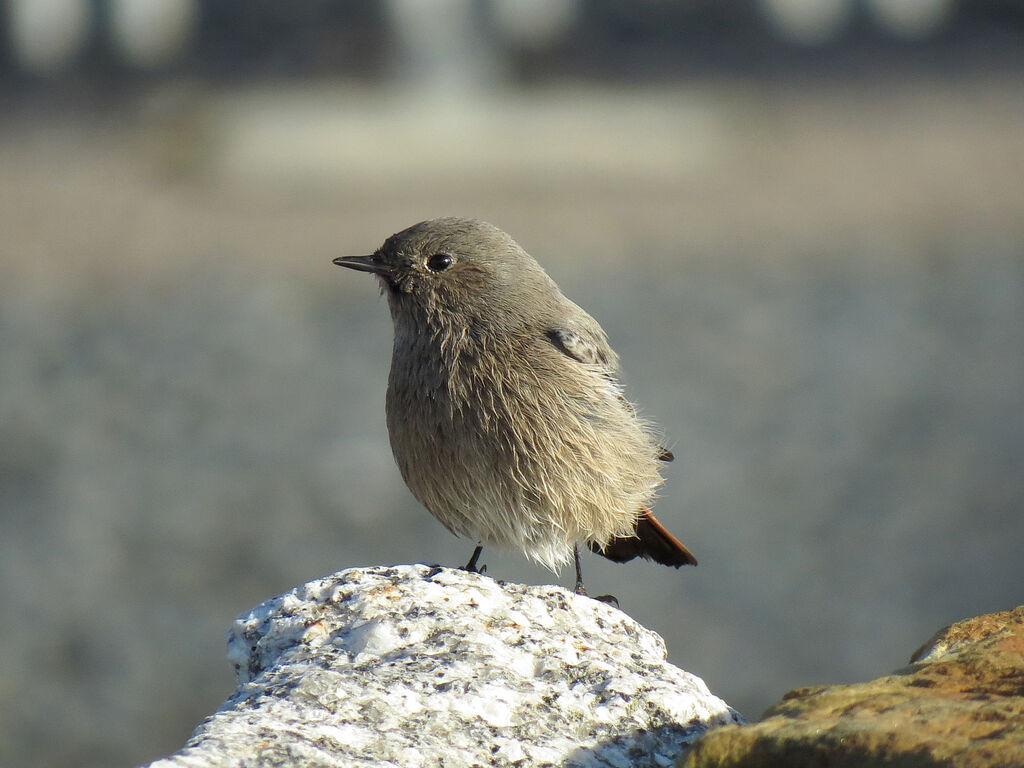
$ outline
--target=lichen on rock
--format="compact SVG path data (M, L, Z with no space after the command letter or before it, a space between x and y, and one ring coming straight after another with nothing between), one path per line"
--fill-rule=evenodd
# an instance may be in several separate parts
M1024 765L1024 605L1013 610L969 619L942 629L911 657L911 665L868 683L810 687L789 692L755 724L720 729L702 738L680 763L687 768L738 768L783 765L793 768L814 766L908 768L991 768Z

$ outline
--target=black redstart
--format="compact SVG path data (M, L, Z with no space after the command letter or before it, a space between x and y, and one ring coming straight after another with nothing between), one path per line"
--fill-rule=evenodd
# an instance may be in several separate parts
M388 238L373 255L336 258L334 264L376 274L387 298L394 325L393 356L386 397L387 424L393 453L403 478L416 498L453 533L471 538L478 544L466 569L475 570L483 544L515 549L553 570L575 558L578 592L584 594L577 543L583 541L595 552L622 563L638 556L669 566L696 565L695 557L655 519L648 508L661 479L658 462L672 459L624 396L616 377L618 360L598 322L565 296L537 262L504 232L485 222L457 217L423 221Z

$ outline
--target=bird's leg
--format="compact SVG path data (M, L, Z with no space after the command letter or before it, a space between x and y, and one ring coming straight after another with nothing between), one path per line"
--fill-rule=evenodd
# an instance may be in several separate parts
M579 595L588 596L582 578L581 568L578 545L574 543L574 556L576 576L576 582L574 592ZM594 597L595 600L619 607L619 603L616 597L609 594Z
M578 548L578 546L575 542L573 548L574 554L576 581L574 591L576 594L585 596L587 595L582 576L580 558Z
M475 548L469 561L462 569L463 570L469 572L482 574L486 572L486 565L477 566L478 560L482 552L483 546L478 544Z

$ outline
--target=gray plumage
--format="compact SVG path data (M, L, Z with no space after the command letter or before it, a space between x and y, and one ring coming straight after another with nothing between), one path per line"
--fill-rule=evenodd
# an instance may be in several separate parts
M572 559L575 543L583 542L616 561L640 555L671 565L697 563L690 553L659 525L647 509L661 483L659 460L669 456L624 397L617 381L618 359L599 323L564 295L539 264L502 231L479 220L445 218L422 222L392 236L371 256L336 259L338 265L376 273L389 303L395 334L386 405L390 443L401 474L415 497L451 531L480 543L518 550L554 571Z

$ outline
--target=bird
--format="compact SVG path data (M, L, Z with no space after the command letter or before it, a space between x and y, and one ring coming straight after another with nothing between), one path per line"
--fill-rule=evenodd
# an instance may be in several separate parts
M672 567L698 564L695 556L656 519L649 507L662 480L659 464L674 457L626 398L619 380L619 360L599 322L564 295L538 262L501 229L477 219L446 217L422 221L392 235L371 255L338 257L333 264L376 275L393 319L394 339L385 410L391 448L401 475L415 498L452 533L474 540L476 549L464 569L483 572L478 563L484 545L516 550L555 573L574 560L577 593L586 595L578 550L580 544L616 563L641 558Z

